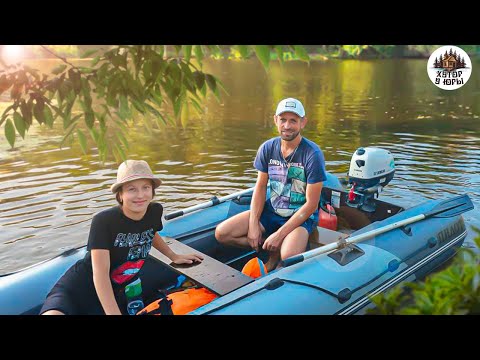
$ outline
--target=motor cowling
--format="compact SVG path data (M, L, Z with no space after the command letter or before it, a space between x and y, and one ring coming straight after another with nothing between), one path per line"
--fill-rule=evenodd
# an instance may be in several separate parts
M384 149L372 147L359 147L352 156L348 175L350 184L356 183L357 186L361 186L366 188L378 185L384 187L390 182L393 177L395 170L394 158L390 151Z
M370 212L376 210L372 201L375 194L378 196L379 192L392 180L395 172L394 158L390 151L384 149L373 147L360 147L354 153L351 160L348 176L348 182L351 187L347 202L347 205L365 210Z

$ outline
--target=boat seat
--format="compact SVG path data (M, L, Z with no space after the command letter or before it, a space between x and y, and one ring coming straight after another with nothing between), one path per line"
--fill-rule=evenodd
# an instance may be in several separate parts
M222 296L247 284L255 280L254 279L227 265L187 245L173 238L167 237L162 237L167 245L177 254L197 254L203 257L204 260L200 263L176 265L168 258L152 246L150 256L156 260L161 262L173 271L186 276L220 296Z
M327 229L323 227L317 226L312 232L309 237L309 244L311 249L317 248L321 246L336 242L349 236L349 235L344 233Z

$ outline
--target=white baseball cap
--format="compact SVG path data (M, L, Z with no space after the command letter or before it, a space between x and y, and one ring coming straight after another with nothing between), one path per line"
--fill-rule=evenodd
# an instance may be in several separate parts
M286 112L291 112L296 114L301 117L305 117L305 111L303 106L301 102L298 100L294 98L287 98L280 101L277 107L275 115L279 115Z

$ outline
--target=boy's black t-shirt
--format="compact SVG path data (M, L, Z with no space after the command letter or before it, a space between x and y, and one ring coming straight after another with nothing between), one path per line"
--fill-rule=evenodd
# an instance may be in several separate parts
M81 297L96 296L96 292L94 287L91 254L91 249L106 249L110 251L110 277L116 298L119 294L123 295L123 290L125 286L136 279L150 251L155 233L163 229L162 220L163 208L161 203L150 203L144 216L141 220L135 221L125 216L119 206L114 207L101 211L93 217L88 240L86 256L68 270L64 277L63 285L72 293L80 295L81 291Z

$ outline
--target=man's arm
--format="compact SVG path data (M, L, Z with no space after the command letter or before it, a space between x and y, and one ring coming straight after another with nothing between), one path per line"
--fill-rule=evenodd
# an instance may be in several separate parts
M260 171L258 171L257 179L251 203L250 222L250 226L254 222L259 222L261 214L263 210L266 199L266 194L268 179L268 174Z
M259 170L258 172L257 180L252 198L250 212L249 222L249 226L247 236L248 241L252 248L257 252L261 241L262 235L260 224L260 217L262 213L266 199L266 194L268 179L268 174Z

